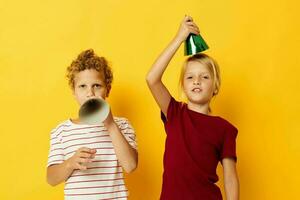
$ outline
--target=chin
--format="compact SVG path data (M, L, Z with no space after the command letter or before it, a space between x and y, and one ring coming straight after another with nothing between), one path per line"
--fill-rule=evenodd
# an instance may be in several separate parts
M192 104L197 104L201 105L209 103L209 100L201 98L188 98L189 102L194 103Z

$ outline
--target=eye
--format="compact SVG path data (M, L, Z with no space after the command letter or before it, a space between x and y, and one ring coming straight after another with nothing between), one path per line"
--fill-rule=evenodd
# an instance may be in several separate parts
M192 76L188 76L188 77L185 78L187 79L192 79Z
M78 86L80 88L85 88L87 86L83 84Z
M203 76L204 79L209 79L211 77L207 76Z
M94 88L101 88L103 86L100 84L96 84L95 83Z

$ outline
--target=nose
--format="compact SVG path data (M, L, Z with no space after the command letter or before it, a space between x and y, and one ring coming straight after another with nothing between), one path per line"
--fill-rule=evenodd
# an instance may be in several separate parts
M93 88L89 88L87 92L87 96L88 98L96 96L95 95Z
M193 84L196 85L200 85L200 79L199 78L195 78L193 81Z

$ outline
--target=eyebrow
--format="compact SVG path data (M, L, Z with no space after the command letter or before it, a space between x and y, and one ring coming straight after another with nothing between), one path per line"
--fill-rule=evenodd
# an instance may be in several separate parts
M210 72L201 72L200 75L201 75L205 74L206 76L206 74L211 75ZM194 75L194 73L190 72L186 72L185 75Z

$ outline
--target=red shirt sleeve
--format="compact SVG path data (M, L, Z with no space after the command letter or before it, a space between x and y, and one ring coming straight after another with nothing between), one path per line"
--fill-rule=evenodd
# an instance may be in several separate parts
M238 131L234 126L230 125L226 127L225 130L223 142L221 153L221 160L224 158L232 158L236 161L237 161L236 150L236 139Z
M166 117L162 111L161 112L161 118L165 125L168 121L171 121L177 114L178 116L179 111L181 107L181 103L177 101L172 97L171 97L167 110L167 115Z

